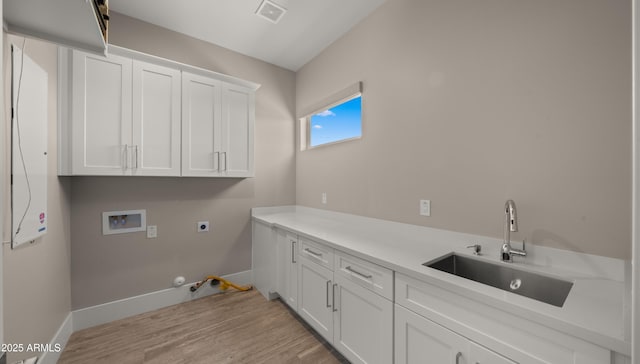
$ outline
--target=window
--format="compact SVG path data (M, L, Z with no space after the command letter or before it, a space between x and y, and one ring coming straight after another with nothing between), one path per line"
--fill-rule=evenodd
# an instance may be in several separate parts
M301 144L302 150L308 149L324 145L336 143L360 138L362 135L362 106L361 83L357 83L327 98L313 107L307 109L306 116L301 119L302 123Z
M344 102L324 111L315 114L309 117L309 147L315 147L320 145L338 142L361 137L362 133L361 112L361 95L358 96Z

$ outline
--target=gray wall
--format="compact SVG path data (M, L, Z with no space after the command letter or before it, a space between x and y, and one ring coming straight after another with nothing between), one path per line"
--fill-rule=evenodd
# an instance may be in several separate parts
M21 343L25 345L36 343L48 344L69 313L71 305L70 298L70 203L71 199L69 178L57 178L57 141L56 137L57 119L57 46L28 38L24 52L48 73L48 170L47 206L48 210L48 233L32 244L24 244L13 251L7 243L3 244L3 273L4 279L3 304L5 343ZM15 36L5 35L4 44L4 87L5 105L11 105L11 57L10 48L11 42L22 48L24 38ZM10 108L6 107L4 117L5 139L2 143L6 158L4 176L9 179L10 171L9 167L11 125ZM4 242L10 241L10 204L3 205L5 220ZM31 352L8 353L8 363L39 354ZM5 201L9 201L9 184L6 182Z
M110 27L110 43L252 81L262 85L256 95L255 178L241 179L123 177L71 177L72 263L72 308L77 309L171 287L174 276L183 275L191 283L208 274L222 275L251 269L251 246L250 207L295 204L295 117L295 73L266 63L117 13L112 13ZM144 232L109 236L101 236L101 212L125 209L147 209L147 225L158 225L158 238L147 240ZM196 233L196 221L209 220L212 225L210 233Z
M573 0L558 1L464 0L388 0L378 10L302 68L296 75L296 103L298 111L356 81L364 81L362 140L296 153L296 200L297 204L500 238L503 232L503 203L511 197L517 203L520 231L512 236L546 246L630 260L631 256L631 1ZM418 216L418 199L432 200L432 217ZM321 204L321 192L328 192L328 205Z

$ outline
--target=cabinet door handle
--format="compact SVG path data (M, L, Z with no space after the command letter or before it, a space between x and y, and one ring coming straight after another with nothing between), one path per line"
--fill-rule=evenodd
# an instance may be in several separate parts
M124 149L124 168L125 170L129 168L129 162L128 164L129 154L129 150L128 152L129 147L128 144L125 144Z
M338 311L336 307L335 300L336 292L335 290L337 286L337 282L336 284L333 284L332 291L332 300L333 310L331 311L335 312Z
M295 256L295 241L291 240L291 263L295 264L296 263Z
M459 351L456 355L455 359L455 363L458 364L459 364L459 360L462 356L462 353L460 352Z
M214 152L214 156L213 154L214 160L214 165L215 167L216 157L216 153L217 155L217 168L214 168L212 169L218 172L220 171L220 152Z
M346 269L345 270L349 271L349 272L357 275L366 279L371 279L373 276L369 274L365 274L358 271L352 268L350 267L352 266L348 266L344 268Z
M223 152L220 154L224 154L224 167L223 171L227 172L227 152Z
M308 253L317 258L318 258L322 257L322 253L318 253L313 251L308 248L305 248L304 251Z
M138 152L138 145L135 145L135 169L139 168L138 167L138 157L139 159Z
M330 280L326 282L326 307L330 308L331 307L331 302L329 300L329 289L331 285L331 280Z

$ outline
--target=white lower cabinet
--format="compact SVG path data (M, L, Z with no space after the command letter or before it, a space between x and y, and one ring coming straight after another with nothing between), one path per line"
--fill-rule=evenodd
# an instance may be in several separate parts
M504 310L479 302L436 285L401 274L395 273L396 331L396 363L414 363L416 355L428 353L425 347L431 345L428 351L447 358L443 363L457 363L449 358L461 351L458 363L482 364L487 363L552 364L612 364L611 351L580 339L557 331L531 320L514 315ZM452 335L460 336L480 345L461 349L453 344ZM451 349L441 349L447 345L451 345ZM438 360L421 362L440 363Z
M424 276L419 279L354 256L281 228L274 228L255 219L253 225L253 269L255 286L268 300L279 296L302 318L352 363L369 363L488 364L631 364L630 358L580 338L554 329L530 317L515 314L500 306L474 299L432 277Z
M281 229L277 229L278 258L277 271L277 291L283 301L288 304L291 309L298 312L298 240L297 235Z
M365 268L373 264L363 261L357 268L349 266L351 270L341 270L333 271L334 261L338 262L346 254L300 237L300 252L298 258L298 313L319 333L352 363L391 363L393 359L393 304L390 298L384 297L365 287L372 285L374 275L385 269L381 267L371 271ZM362 283L356 283L351 280L351 276ZM387 270L391 281L392 272ZM360 260L352 256L350 260Z
M335 293L334 312L334 323L333 346L353 363L391 363L393 355L393 335L392 331L393 323L393 303L389 300L346 279L335 273Z
M277 298L276 289L277 249L276 231L271 225L253 220L252 225L252 271L254 287L267 299L272 299Z
M329 269L309 260L303 256L299 257L299 301L298 314L304 319L319 333L328 341L332 343L333 337L333 276L333 272Z
M398 305L395 305L395 364L425 363L444 364L512 364L517 363L473 342L434 322L412 312Z

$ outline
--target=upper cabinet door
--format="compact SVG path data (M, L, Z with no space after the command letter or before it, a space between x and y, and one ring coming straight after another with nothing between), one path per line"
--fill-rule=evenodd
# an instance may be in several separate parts
M73 55L72 80L72 165L73 175L118 175L129 174L128 169L131 163L131 91L132 59L116 56L103 57L74 50Z
M232 177L252 177L254 169L253 164L254 125L255 113L254 107L255 101L255 91L239 86L224 83L222 90L222 123L221 127L222 137L222 163L221 170L225 176Z
M132 99L133 115L132 164L131 168L134 175L157 176L180 176L180 141L181 74L179 70L134 60L133 65L133 92Z
M221 176L224 155L222 154L220 125L221 113L221 82L210 78L183 72L182 77L182 176Z

